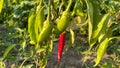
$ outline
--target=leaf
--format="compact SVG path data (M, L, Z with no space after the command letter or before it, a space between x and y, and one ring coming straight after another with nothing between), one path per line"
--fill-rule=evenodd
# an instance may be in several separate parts
M5 68L5 64L0 58L0 68Z
M40 68L45 68L47 63L47 55L44 55L40 62Z
M53 41L51 39L48 44L49 48L49 52L51 53L53 48Z
M104 36L105 36L105 33L103 33L99 36L98 41L98 42L102 41Z
M111 37L110 40L115 39L120 39L120 36L113 36L115 37Z
M1 13L4 2L4 0L0 0L0 13Z
M89 21L88 24L88 37L89 35L88 40L90 44L91 35L92 37L93 24L93 8L92 4L89 0L85 0L85 1L87 5L88 20Z
M93 25L98 27L94 28L96 30L93 30L93 32L90 44L91 47L94 45L100 36L100 35L105 33L106 31L107 25L110 18L109 14L105 14L102 18L98 23L99 24Z
M102 65L102 68L112 68L112 63L106 62Z
M81 7L82 7L81 2L80 4L79 0L77 0L74 7L73 11L72 16L76 15L80 16L84 16L84 14Z
M70 29L71 38L71 42L73 46L75 40L75 36L74 33L72 29Z
M28 64L28 65L21 67L24 68L32 68L33 66L33 64Z
M25 49L26 45L26 40L24 40L21 45L22 49Z
M3 60L7 57L8 53L12 50L13 47L15 47L15 45L9 45L5 50L5 51L3 55Z
M37 53L38 53L42 52L46 50L46 48L39 48L38 50L37 48Z

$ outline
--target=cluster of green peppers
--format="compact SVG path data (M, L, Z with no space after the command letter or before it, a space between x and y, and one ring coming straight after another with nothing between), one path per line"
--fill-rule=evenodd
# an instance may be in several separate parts
M29 17L28 20L28 32L30 33L31 43L34 44L38 44L43 42L47 40L51 32L52 32L53 26L50 20L50 19L47 18L47 20L45 20L44 10L44 6L39 5L37 9L39 10L35 12L37 13L33 12L31 12ZM49 13L48 16L49 18Z

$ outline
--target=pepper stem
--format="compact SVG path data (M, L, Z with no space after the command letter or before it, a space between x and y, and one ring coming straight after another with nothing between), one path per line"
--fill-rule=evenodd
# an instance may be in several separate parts
M66 11L69 11L72 4L73 0L68 0L70 1L67 7Z
M51 6L51 0L50 0L48 6L49 6L48 9L48 13L47 20L50 21L50 19L51 9L50 4Z
M71 16L74 16L76 12L76 10L79 0L77 0L74 6L74 8L72 12Z
M40 8L41 9L43 2L42 4L43 0L40 0L39 5L37 7L36 13L39 12Z

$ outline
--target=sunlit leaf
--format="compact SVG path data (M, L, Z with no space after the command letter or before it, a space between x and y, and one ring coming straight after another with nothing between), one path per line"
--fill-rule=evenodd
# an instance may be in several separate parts
M107 25L110 18L110 15L109 14L105 14L102 18L98 23L99 24L94 25L96 26L96 28L93 32L92 37L90 44L90 46L93 46L96 42L100 36L100 35L105 33L106 31ZM101 39L102 39L102 38L101 37ZM99 40L100 40L100 39L99 38Z
M89 35L88 40L90 44L91 35L92 37L93 24L93 8L92 4L89 0L85 0L87 5L87 9L88 17L88 37Z
M40 68L45 68L47 63L47 56L45 55L42 59L40 63Z
M53 48L53 41L51 41L53 40L49 41L48 47L49 45L49 51L52 52Z
M5 68L5 64L0 58L0 68Z
M4 2L4 0L0 0L0 13L1 13Z
M107 62L103 63L103 64L101 68L112 68L112 64L108 62Z
M33 64L29 64L29 65L24 66L21 68L32 68L33 66Z
M75 40L75 36L74 33L72 29L70 29L71 38L71 42L73 46Z
M24 40L21 45L22 47L23 50L26 46L26 40Z
M14 45L9 45L5 50L4 54L3 55L3 59L5 59L8 55L8 53L16 46Z

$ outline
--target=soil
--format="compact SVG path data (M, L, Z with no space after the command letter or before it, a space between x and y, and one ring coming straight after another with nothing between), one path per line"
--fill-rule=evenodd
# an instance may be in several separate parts
M63 52L62 58L60 62L57 61L57 44L54 44L53 52L51 58L49 60L46 68L86 68L82 65L83 63L82 64L84 56L84 54L83 56L80 52L81 50L79 49L87 49L83 47L84 48L78 48L77 50L77 47L80 47L85 46L86 48L86 44L85 41L87 38L85 40L85 36L80 37L82 38L78 37L77 36L75 40L76 40L74 47L71 47L67 50L66 51L67 46L67 42L66 44ZM79 42L80 41L82 42Z
M80 55L76 53L75 52L74 48L70 48L68 51L64 51L62 57L61 61L59 63L57 60L57 50L56 49L58 48L54 47L52 55L49 61L48 62L47 67L45 68L82 68L81 59L82 61L82 55Z

